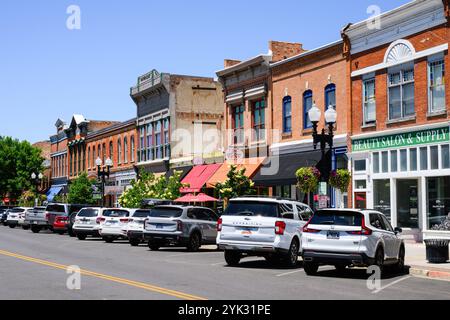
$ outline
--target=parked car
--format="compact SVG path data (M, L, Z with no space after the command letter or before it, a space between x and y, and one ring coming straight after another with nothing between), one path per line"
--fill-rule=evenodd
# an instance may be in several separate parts
M131 246L138 246L145 239L143 238L144 224L145 220L150 216L151 209L140 209L136 210L130 218L128 222L122 229L123 235L127 237Z
M386 217L382 213L370 210L338 209L318 210L303 229L302 241L304 270L309 275L316 274L320 265L334 265L337 270L342 270L349 266L365 267L376 264L383 272L385 266L390 265L394 266L399 270L404 269L405 247L404 242L398 235L403 231L399 228L393 228Z
M89 236L100 237L99 231L100 227L101 219L103 215L103 211L108 209L96 207L90 208L83 208L75 215L73 224L72 229L73 232L79 240L85 240Z
M216 226L218 218L214 211L208 208L192 206L165 205L163 206L157 206L151 210L150 215L145 221L144 226L144 239L148 241L148 245L151 250L157 250L161 247L166 246L176 246L187 247L188 250L193 252L198 251L201 245L216 244L216 239L217 233Z
M30 214L34 213L37 211L39 211L44 212L46 207L33 207L35 208L31 208L27 210L26 210L25 214L25 218L22 224L22 228L25 230L29 230L31 226L29 218L30 218Z
M22 225L25 219L25 215L27 211L28 210L32 208L22 207L18 207L10 210L9 211L7 216L6 223L10 228L15 228L20 225Z
M122 234L122 228L129 222L129 217L133 214L135 210L127 209L104 209L102 215L99 219L100 223L99 232L105 242L110 243L120 238L126 239L126 235Z
M7 206L3 206L1 207L0 208L0 223L6 226L6 221L9 210L13 208Z
M219 248L225 250L225 259L228 265L233 266L238 265L241 259L246 256L261 256L271 263L282 263L291 267L296 265L301 248L301 230L312 215L312 211L309 206L300 202L279 198L259 197L243 197L232 199L218 222L217 229L218 229L217 242Z

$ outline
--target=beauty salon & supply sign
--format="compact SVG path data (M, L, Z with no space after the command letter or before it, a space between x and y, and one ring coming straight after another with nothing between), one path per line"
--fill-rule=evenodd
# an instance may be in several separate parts
M445 126L445 127L429 129L383 136L359 139L352 140L352 152L359 152L393 148L399 148L418 145L431 144L450 142L450 133L449 126Z

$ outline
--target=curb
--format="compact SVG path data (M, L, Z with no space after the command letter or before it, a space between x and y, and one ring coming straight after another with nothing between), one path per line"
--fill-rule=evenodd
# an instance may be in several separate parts
M450 272L448 271L432 270L424 269L423 267L411 266L409 270L410 275L416 276L425 277L433 279L438 279L450 281Z

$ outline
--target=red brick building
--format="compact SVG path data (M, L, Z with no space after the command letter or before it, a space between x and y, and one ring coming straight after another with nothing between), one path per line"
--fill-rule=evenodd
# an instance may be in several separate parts
M450 170L449 149L450 93L446 76L450 71L448 51L450 10L448 0L430 1L418 0L383 14L374 21L364 21L348 26L343 30L344 48L350 73L349 82L351 105L348 115L349 129L352 133L351 150L353 177L353 192L349 202L352 206L377 209L384 212L391 220L392 224L403 228L417 239L434 233L430 229L441 221L450 211Z

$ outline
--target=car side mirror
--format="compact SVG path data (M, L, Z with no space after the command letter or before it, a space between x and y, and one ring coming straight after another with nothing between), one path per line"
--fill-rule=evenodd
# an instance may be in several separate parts
M396 234L402 233L402 228L396 227L394 230Z

